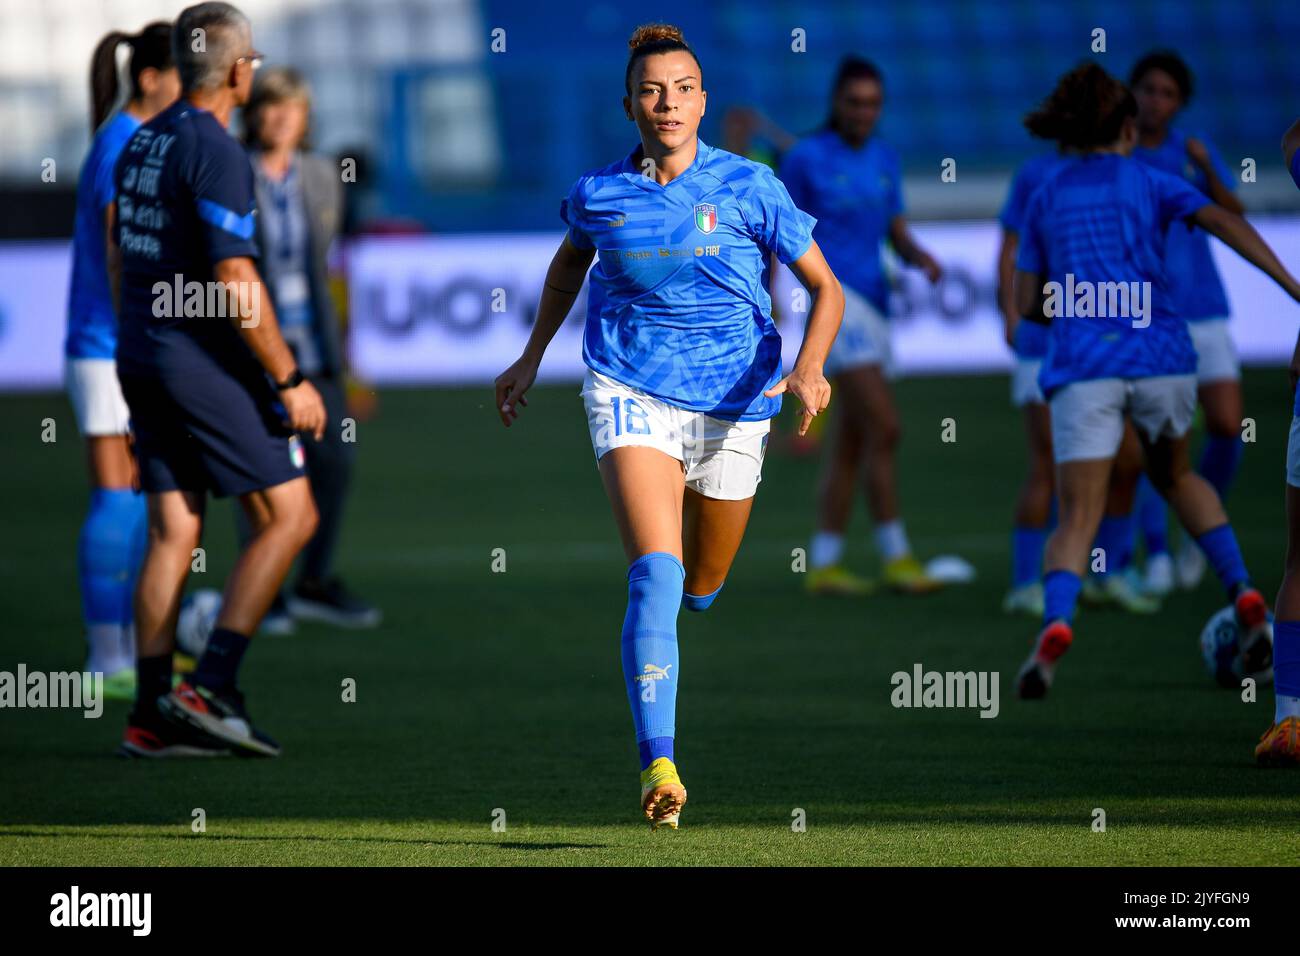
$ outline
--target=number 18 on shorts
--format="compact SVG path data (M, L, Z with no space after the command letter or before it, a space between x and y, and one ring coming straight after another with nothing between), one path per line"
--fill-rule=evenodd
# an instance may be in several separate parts
M686 486L706 497L727 500L742 500L754 496L760 477L770 424L769 420L733 422L675 406L623 384L602 373L588 370L581 394L584 401L592 444L597 460L614 448L633 446L653 447L682 462Z

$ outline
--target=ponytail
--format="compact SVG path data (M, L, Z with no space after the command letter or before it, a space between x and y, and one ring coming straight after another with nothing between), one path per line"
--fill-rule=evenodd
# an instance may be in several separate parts
M148 25L135 35L114 31L105 36L96 47L92 56L91 71L91 109L92 131L97 130L108 117L120 95L117 53L122 43L130 44L129 72L131 84L129 96L133 99L141 97L140 76L145 69L165 70L174 66L171 44L172 24L158 20Z
M111 111L118 98L119 92L119 75L117 63L117 52L120 45L131 37L122 31L113 31L104 37L96 47L92 57L90 74L91 96L91 122L92 132L100 127Z

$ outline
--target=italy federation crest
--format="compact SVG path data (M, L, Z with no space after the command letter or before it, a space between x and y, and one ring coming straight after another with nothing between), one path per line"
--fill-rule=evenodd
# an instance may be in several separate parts
M717 225L717 207L713 204L701 203L694 206L695 223L698 230L705 234L713 233Z

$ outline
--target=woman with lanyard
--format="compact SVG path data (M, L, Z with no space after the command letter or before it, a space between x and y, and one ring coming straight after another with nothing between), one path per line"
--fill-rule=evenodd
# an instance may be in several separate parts
M270 68L260 75L244 114L246 144L250 148L259 214L257 239L266 284L271 294L284 338L294 352L300 368L325 401L329 424L322 442L304 442L309 476L320 515L319 530L303 551L297 584L285 600L277 600L263 623L263 631L292 633L295 618L317 620L345 627L377 627L382 613L350 593L332 570L353 463L353 443L343 440L342 421L346 414L343 384L343 355L336 312L328 290L326 256L338 230L342 211L342 187L338 170L327 160L306 151L312 95L306 81L292 68Z

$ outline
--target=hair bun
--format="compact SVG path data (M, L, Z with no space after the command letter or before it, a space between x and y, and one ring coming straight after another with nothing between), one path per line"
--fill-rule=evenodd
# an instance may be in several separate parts
M629 40L629 48L634 51L639 47L657 41L668 40L685 43L684 36L680 28L669 24L658 23L642 25L636 29Z

